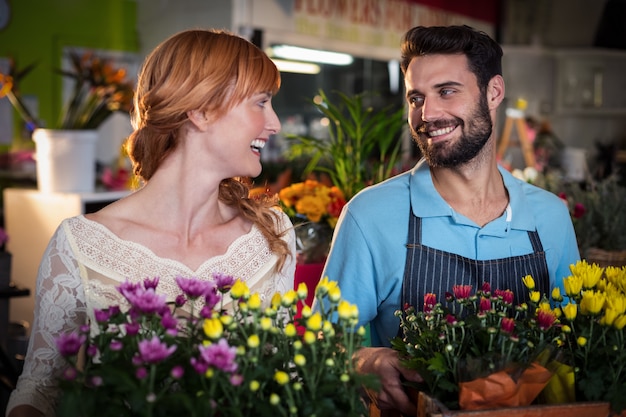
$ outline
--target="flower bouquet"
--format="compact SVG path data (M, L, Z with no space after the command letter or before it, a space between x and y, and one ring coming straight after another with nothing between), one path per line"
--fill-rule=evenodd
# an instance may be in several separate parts
M59 128L64 129L96 129L114 112L118 111L129 112L132 106L134 84L126 79L126 68L114 68L110 62L97 56L92 52L87 52L81 55L74 53L69 54L72 67L71 71L57 70L64 76L74 79L75 83L71 97L64 110Z
M624 347L626 340L626 267L601 267L583 260L570 267L572 274L564 280L564 286L568 301L559 308L561 314L563 347L566 354L562 361L567 365L571 365L570 372L563 372L562 383L567 389L575 391L566 394L568 398L575 397L575 401L609 401L614 412L626 410L626 354ZM556 297L555 302L563 301Z
M334 186L327 186L315 180L307 180L303 182L293 184L280 190L279 195L280 204L285 212L292 220L295 226L297 242L298 263L305 264L323 262L327 256L334 228L342 209L346 203L344 196L340 189Z
M425 295L423 309L418 311L414 306L405 306L404 311L398 311L402 335L392 341L392 345L398 352L404 366L418 371L424 380L424 385L416 388L437 399L448 408L469 410L529 405L542 390L550 378L552 373L543 366L552 358L560 332L556 326L558 314L552 310L545 296L534 290L534 280L528 275L523 281L529 289L529 302L521 305L513 305L514 295L510 290L492 290L486 282L476 293L469 285L455 285L450 293L446 293L444 302L437 300L437 295L430 293Z
M358 313L356 307L342 300L338 286L323 279L315 290L320 302L329 303L318 314L305 307L301 323L307 330L299 337L292 319L297 303L306 297L307 287L301 286L284 294L275 294L268 306L263 309L260 295L251 292L244 282L217 273L214 283L179 277L176 281L182 291L173 303L167 303L164 296L157 294L158 278L147 279L141 284L124 283L118 288L131 306L125 311L119 306L95 311L97 329L84 328L78 333L65 334L57 340L58 348L70 365L63 374L61 402L56 412L60 416L237 416L361 416L366 409L360 397L361 386L371 380L355 372L351 358L365 331L356 327ZM86 362L80 365L78 357L83 345ZM233 300L229 308L222 303L229 297Z

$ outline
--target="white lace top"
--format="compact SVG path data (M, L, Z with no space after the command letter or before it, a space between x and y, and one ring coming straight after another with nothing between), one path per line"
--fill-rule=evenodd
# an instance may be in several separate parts
M89 321L93 323L93 309L123 304L123 298L115 287L127 279L140 283L146 278L161 277L157 290L173 300L180 292L174 278L178 276L211 280L213 272L220 272L245 280L252 292L258 292L267 304L276 291L283 293L292 288L295 268L295 256L287 258L285 265L279 273L274 272L278 256L271 253L267 242L257 227L253 226L249 233L238 238L230 246L225 254L207 259L195 272L176 260L158 257L149 249L137 243L120 239L101 224L90 220L81 215L64 220L51 239L42 259L37 278L36 291L35 316L23 371L16 388L11 395L6 413L19 404L30 404L48 416L55 416L54 407L57 392L55 381L65 368L65 361L58 353L55 340L61 333L70 332ZM292 228L284 239L288 242L291 252L295 254L295 236ZM292 227L288 217L282 214L281 230Z

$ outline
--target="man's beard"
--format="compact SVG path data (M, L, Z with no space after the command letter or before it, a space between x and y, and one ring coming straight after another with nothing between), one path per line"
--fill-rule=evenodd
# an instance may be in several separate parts
M423 156L431 167L451 168L460 166L474 159L480 152L491 136L493 125L485 96L483 95L479 100L477 108L467 119L467 124L462 119L457 118L452 121L439 120L422 124L416 127L411 127L411 133ZM462 131L461 137L456 142L445 141L428 144L429 138L426 133L416 133L420 132L426 132L429 127L442 127L449 126L458 124ZM468 132L463 132L466 125Z

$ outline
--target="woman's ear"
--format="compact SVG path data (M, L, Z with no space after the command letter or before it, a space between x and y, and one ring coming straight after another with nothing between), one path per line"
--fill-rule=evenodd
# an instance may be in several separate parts
M504 81L502 76L496 74L490 81L487 87L487 100L489 108L492 110L497 108L503 100L505 95L505 86Z
M191 121L196 128L202 131L206 130L209 124L209 122L205 112L200 110L192 110L187 112L188 119Z

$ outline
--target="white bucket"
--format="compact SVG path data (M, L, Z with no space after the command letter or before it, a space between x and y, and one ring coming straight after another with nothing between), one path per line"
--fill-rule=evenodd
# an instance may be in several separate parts
M97 130L70 130L36 129L33 133L33 139L36 144L37 183L39 191L48 193L61 192L92 193L95 189L95 172L96 168L95 155L97 140L99 136Z
M566 147L562 150L561 157L561 165L563 169L565 180L576 182L581 182L586 179L588 174L587 157L586 149L582 148Z

